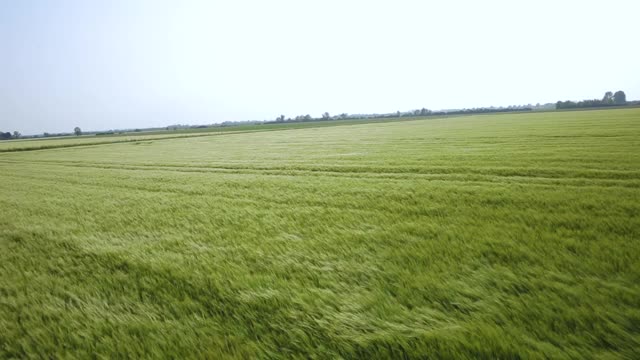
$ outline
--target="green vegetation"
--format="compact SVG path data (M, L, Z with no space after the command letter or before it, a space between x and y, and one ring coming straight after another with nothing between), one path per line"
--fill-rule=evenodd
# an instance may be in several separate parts
M598 99L586 100L576 102L570 101L558 101L556 105L556 109L567 109L603 107L622 106L627 105L626 94L620 90L614 93L610 91L607 91L602 99L603 100Z
M153 140L159 140L201 136L213 136L231 133L241 133L265 131L299 129L332 126L378 123L393 121L400 121L400 119L351 119L347 120L337 120L330 122L294 123L249 125L238 125L226 127L214 127L182 129L167 131L156 131L120 133L100 133L93 135L78 137L63 136L51 138L33 138L0 142L0 153L4 152L27 151L74 147L81 146L90 146L129 142L139 142ZM401 120L403 121L416 120L415 117Z
M640 341L640 109L511 114L303 128L297 129L155 139L102 145L0 153L0 354L0 358L53 357L127 357L410 358L636 358Z

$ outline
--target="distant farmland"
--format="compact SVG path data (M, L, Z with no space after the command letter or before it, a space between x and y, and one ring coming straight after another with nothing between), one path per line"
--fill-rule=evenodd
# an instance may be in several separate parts
M0 358L74 357L345 358L637 358L640 347L640 109L615 110L466 116L454 118L299 128L280 127L266 131L168 138L158 134L132 141L93 145L55 148L46 145L81 139L38 141L41 149L0 153ZM1 144L0 151L21 142Z

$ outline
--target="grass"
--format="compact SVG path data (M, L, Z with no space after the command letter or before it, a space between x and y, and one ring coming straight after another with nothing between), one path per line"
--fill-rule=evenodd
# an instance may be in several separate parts
M132 132L103 135L64 136L47 138L34 138L0 141L0 153L5 152L32 151L72 147L148 141L153 140L161 140L194 137L224 135L231 133L241 133L298 129L345 125L364 124L404 121L410 121L418 118L409 118L401 119L355 119L290 123L273 123L250 125L243 125L167 130Z
M52 357L241 358L549 358L637 358L640 339L640 109L496 115L363 124L153 140L0 154L0 354L0 358Z

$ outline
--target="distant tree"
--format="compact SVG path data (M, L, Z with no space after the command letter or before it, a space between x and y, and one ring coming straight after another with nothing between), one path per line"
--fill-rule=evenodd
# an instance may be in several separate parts
M14 131L13 134L13 138L17 139L21 137L21 133L17 131Z
M74 130L74 132L76 136L80 136L82 133L82 131L80 127L75 127Z
M312 119L312 117L308 114L303 117L303 121L311 121Z
M322 119L325 120L329 120L330 118L330 114L328 112L324 112L322 115Z
M342 119L346 119L348 118L348 114L346 113L342 113L341 115L340 113L340 118Z
M283 122L285 121L285 117L284 115L280 115L280 116L276 118L276 122Z
M622 105L626 104L626 94L622 90L618 91L613 95L614 101L614 103L618 105Z
M5 140L7 140L12 138L12 134L9 132L0 132L0 139Z
M43 136L46 137L52 136L49 134L51 133L46 132L44 132Z
M610 91L607 91L602 99L589 99L576 102L570 101L558 101L556 104L556 109L586 108L601 107L605 107L615 105L622 105L626 104L626 94L622 91L617 91L615 94Z

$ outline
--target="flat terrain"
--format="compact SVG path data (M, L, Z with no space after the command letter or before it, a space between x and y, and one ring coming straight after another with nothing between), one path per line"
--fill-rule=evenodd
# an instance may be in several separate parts
M30 138L4 141L0 141L0 153L31 150L40 150L81 146L85 146L153 140L223 135L231 133L243 133L269 131L276 131L284 129L301 129L343 125L366 124L397 121L401 119L382 119L356 119L306 122L271 123L248 125L225 126L198 128L190 128L174 130L163 130L119 133L106 135L98 135L64 136L44 138ZM401 121L406 121L414 118L406 118Z
M51 357L184 357L451 358L638 358L640 346L640 109L493 115L364 124L176 138L148 138L133 142L0 153L0 358Z

